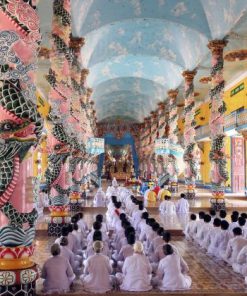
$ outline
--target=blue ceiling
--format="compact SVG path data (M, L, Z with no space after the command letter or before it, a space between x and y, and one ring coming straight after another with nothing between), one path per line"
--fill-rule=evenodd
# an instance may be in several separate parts
M72 11L73 35L85 37L86 43L81 52L83 66L90 69L87 84L94 89L93 98L96 104L97 117L99 121L107 118L116 117L128 118L134 121L140 121L157 107L157 103L166 99L166 93L168 89L179 87L183 79L180 73L186 69L193 69L201 64L209 66L209 51L207 47L208 40L223 37L231 31L241 19L247 8L247 0L186 0L182 1L176 0L72 0Z

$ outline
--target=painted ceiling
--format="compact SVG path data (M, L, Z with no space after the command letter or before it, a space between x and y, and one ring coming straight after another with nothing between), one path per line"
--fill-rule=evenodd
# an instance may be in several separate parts
M119 117L141 122L145 116L149 115L150 111L157 108L157 103L166 99L168 89L182 87L183 78L181 74L184 70L191 70L198 67L198 77L209 75L210 63L210 57L207 45L209 40L223 37L232 32L246 35L246 22L247 0L111 0L72 0L72 31L74 36L85 37L86 43L81 51L82 65L90 70L87 82L89 87L94 88L93 96L99 121L109 118ZM230 41L225 51L233 49L246 47L247 41L234 38ZM197 78L196 86L203 98L207 94L207 88L199 83ZM240 64L238 70L242 70Z

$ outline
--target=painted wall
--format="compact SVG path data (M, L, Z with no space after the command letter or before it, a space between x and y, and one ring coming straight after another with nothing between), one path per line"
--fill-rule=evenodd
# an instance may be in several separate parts
M209 184L210 182L210 173L211 167L209 159L209 154L211 146L211 141L206 141L208 142L203 142L203 144L201 154L201 162L200 171L203 184Z
M224 93L224 100L226 104L227 109L226 114L227 115L236 110L242 107L247 108L247 76L246 78L242 80Z

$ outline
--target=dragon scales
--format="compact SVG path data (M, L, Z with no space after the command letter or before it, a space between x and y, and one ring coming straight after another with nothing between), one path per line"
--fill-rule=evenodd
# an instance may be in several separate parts
M37 266L29 259L34 250L33 242L35 235L35 222L38 216L35 208L29 212L23 212L22 204L26 204L25 181L22 175L26 168L25 164L29 161L25 158L32 146L37 146L42 134L43 122L37 111L35 89L33 78L38 47L41 37L39 31L39 19L36 12L36 7L29 1L0 0L0 45L1 49L0 68L0 211L6 218L5 223L2 215L0 233L0 295L18 295L22 290L22 295L33 295L35 288L35 282L38 276Z

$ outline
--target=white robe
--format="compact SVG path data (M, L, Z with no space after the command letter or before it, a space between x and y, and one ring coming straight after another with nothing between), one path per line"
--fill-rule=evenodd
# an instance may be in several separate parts
M186 271L187 272L188 271L188 267L184 260L177 254L173 253L172 255L169 255L162 259L159 263L159 264L157 272L157 279L159 280L158 285L159 289L163 291L169 290L173 291L176 290L180 290L189 289L191 286L192 281L190 277L189 276L182 273L182 269Z
M102 191L104 190L98 190L94 198L94 199L93 203L95 207L105 207L106 203L106 197L104 192Z
M188 222L185 228L184 233L187 240L191 240L195 237L197 224L197 221L193 220L189 221L191 222Z
M109 258L101 254L95 254L87 259L85 263L84 275L80 277L84 290L95 293L104 293L112 289L111 278L110 274L112 273L112 269Z
M223 259L231 265L234 263L237 263L237 258L242 248L247 245L247 239L245 239L241 236L237 236L229 240L225 254L223 255Z
M247 246L244 246L239 253L237 257L237 262L232 265L234 271L240 273L244 276L247 276Z
M189 205L188 200L184 199L186 198L181 198L176 204L176 209L177 213L188 213L189 211Z
M174 202L173 202L169 200L165 200L160 204L159 209L161 213L161 214L166 215L172 215L176 214L176 208Z
M52 293L50 292L55 292L62 293L70 290L70 284L71 284L75 277L71 266L67 258L64 257L60 255L49 258L45 263L44 263L41 274L41 278L45 279L44 280L44 284L43 282L45 292Z
M126 258L122 269L123 274L117 274L117 277L120 282L122 281L122 283L120 287L122 290L129 291L148 291L152 289L151 283L151 276L152 268L146 256L142 254L138 254L136 253Z
M208 248L208 253L211 255L213 255L218 258L221 259L225 252L229 241L232 237L233 239L233 234L227 230L223 230L221 229L220 231L216 233L213 239L209 249Z

